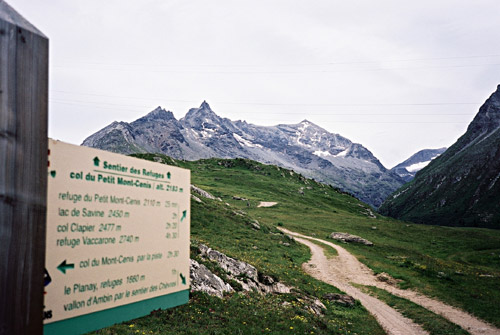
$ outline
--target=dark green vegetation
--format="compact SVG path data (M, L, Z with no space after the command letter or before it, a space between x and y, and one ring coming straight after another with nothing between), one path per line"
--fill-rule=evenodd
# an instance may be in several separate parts
M242 159L229 160L213 159L192 162L174 161L165 156L149 154L139 157L191 169L193 184L219 197L222 201L201 198L203 203L192 201L192 243L204 243L228 255L256 266L259 271L320 299L325 293L337 290L304 274L300 265L309 259L309 250L278 233L277 226L325 239L332 231L353 233L376 243L373 247L345 244L341 244L376 272L386 272L402 281L402 288L413 288L459 307L500 327L500 230L452 228L410 224L377 215L376 220L370 217L367 205L329 186L324 185L287 170ZM236 293L223 300L195 293L190 304L103 330L100 334L133 334L137 331L158 334L252 334L265 332L268 327L271 333L292 333L291 326L296 333L335 334L383 334L373 318L360 305L350 308L330 304L324 317L316 317L301 308L293 294L262 297L254 295L242 296ZM261 201L273 201L279 204L269 208L257 207ZM256 219L261 223L261 230L253 230L249 223ZM288 308L280 303L284 300L297 302ZM248 200L234 200L233 195Z
M388 198L380 208L380 212L393 217L420 223L454 226L482 227L500 229L500 94L500 86L485 103L469 126L467 132L451 147L422 170L418 172L414 180L405 185Z
M371 286L367 287L359 286L365 291L378 298L397 310L405 316L420 325L432 335L459 335L457 334L464 335L470 334L460 327L418 305L412 302L393 295L384 290Z

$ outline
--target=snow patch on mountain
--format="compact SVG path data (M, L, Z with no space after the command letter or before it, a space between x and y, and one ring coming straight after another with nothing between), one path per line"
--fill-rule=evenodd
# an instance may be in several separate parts
M436 158L438 156L435 156L430 160L423 162L416 163L406 167L406 170L411 173L415 173L422 169L430 163L432 159Z
M331 154L331 153L327 151L322 151L318 150L312 153L315 155L321 157L335 157L335 156Z
M235 133L232 133L233 137L243 146L254 148L263 148L263 146L259 144L256 144L250 141L245 139L239 135Z
M346 150L339 152L341 153L336 154L335 157L346 157L347 153L348 153L348 149L344 149Z
M403 162L397 165L393 168L391 170L402 178L407 182L411 180L415 177L416 173L428 165L433 160L443 153L447 148L441 148L439 149L425 149L418 152Z

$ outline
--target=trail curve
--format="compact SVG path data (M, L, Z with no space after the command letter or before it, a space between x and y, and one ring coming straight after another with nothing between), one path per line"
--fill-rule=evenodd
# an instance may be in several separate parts
M359 300L368 311L373 315L388 334L427 334L422 328L411 320L404 317L398 312L379 300L362 292L350 284L353 283L377 287L387 291L392 294L409 300L439 315L460 326L473 335L500 335L499 329L457 308L411 290L403 290L378 280L370 269L342 247L330 242L298 233L279 227L281 231L294 237L296 241L310 247L312 255L311 260L303 265L303 269L312 276L336 287ZM322 248L310 240L320 242L337 250L338 256L327 259Z

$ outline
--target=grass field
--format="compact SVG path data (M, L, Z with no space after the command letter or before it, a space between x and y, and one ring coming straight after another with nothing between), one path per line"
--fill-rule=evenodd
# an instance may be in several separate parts
M483 229L453 228L412 224L378 216L371 218L367 205L333 188L305 178L291 171L242 159L231 160L213 159L194 162L175 162L162 155L139 155L147 160L159 157L168 163L191 169L193 184L219 197L222 201L202 199L203 203L192 202L192 243L204 243L235 258L245 261L257 267L259 271L320 299L325 293L337 290L304 274L300 265L309 259L309 250L277 233L276 225L309 235L325 239L333 231L353 233L371 241L376 245L370 247L347 244L341 244L376 272L385 272L402 281L401 287L415 289L465 310L500 327L500 231ZM266 296L244 295L240 292L221 300L198 293L194 294L189 304L99 331L99 334L256 334L264 333L337 334L383 334L384 332L361 305L349 308L331 304L323 318L306 313L298 304L283 304L284 301L297 302L293 295ZM257 207L261 201L279 202L273 207ZM249 222L258 220L262 228L258 231L251 228ZM247 200L234 200L233 195Z

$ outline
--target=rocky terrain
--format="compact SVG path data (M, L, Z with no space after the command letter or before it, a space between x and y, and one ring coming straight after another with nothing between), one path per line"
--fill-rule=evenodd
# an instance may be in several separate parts
M354 195L365 202L375 207L379 206L385 198L404 183L403 179L395 173L385 168L371 152L360 144L354 143L340 135L331 133L307 120L295 124L266 127L253 125L243 121L232 121L226 118L222 118L212 111L208 103L203 102L200 107L190 109L184 118L177 120L172 113L159 107L145 116L131 123L121 122L114 122L101 130L85 139L82 145L125 154L138 153L162 153L177 159L192 160L215 157L222 158L246 158L291 169L306 176L332 185Z
M250 291L257 292L261 294L288 294L293 293L297 301L305 311L321 316L326 308L324 304L318 299L303 293L278 281L271 276L265 275L261 273L252 265L242 261L229 257L223 253L212 249L205 245L201 244L197 249L198 256L202 261L214 264L226 280L225 282L221 277L214 273L204 265L193 259L190 260L191 291L200 291L220 298L224 298L224 294L236 291L248 292ZM345 304L347 298L342 295L336 297L332 295L332 301L341 301L338 303ZM231 281L235 287L234 289L227 281Z
M420 223L459 226L470 226L494 228L500 229L500 90L500 84L497 89L480 108L478 113L468 127L466 133L462 136L448 149L418 173L413 181L405 185L388 198L380 209L381 213L390 216Z

